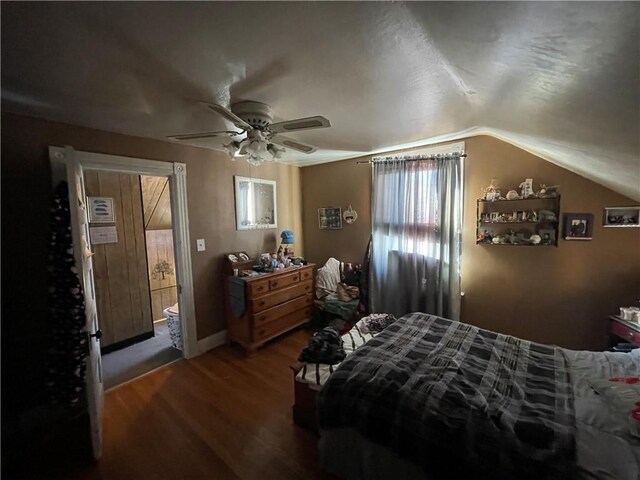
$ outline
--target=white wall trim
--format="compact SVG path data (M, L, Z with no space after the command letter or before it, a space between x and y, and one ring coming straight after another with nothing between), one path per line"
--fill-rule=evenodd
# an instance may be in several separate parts
M198 341L198 349L200 354L204 353L212 349L222 345L226 343L227 337L227 330L223 330L223 331L213 334Z
M193 278L191 259L186 182L186 165L178 162L168 162L80 151L75 151L75 156L79 164L86 170L92 170L139 175L164 176L169 178L174 241L174 250L176 262L176 275L182 334L185 358L190 358L199 354L195 313ZM51 157L64 159L65 148L50 146L49 151Z

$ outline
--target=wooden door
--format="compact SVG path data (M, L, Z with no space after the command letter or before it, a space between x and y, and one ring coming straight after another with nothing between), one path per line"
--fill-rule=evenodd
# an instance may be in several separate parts
M96 459L101 458L102 448L103 424L103 385L100 346L100 334L97 311L93 261L92 257L83 170L71 149L67 149L62 159L66 164L72 232L72 237L75 261L84 292L85 302L86 330L89 336L89 354L87 358L86 379L86 391L90 420L93 454Z

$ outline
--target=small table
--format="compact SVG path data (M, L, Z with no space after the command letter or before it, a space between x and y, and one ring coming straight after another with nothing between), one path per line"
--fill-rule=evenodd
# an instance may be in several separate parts
M611 325L611 334L637 346L640 347L640 323L625 320L620 317L612 314L609 318L612 320Z

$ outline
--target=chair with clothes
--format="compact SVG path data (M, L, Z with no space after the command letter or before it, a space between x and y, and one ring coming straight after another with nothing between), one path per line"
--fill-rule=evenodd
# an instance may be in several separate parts
M360 285L361 269L360 265L345 264L332 257L317 272L316 279L315 304L317 308L316 315L313 322L317 327L332 326L339 332L347 330L357 321L360 302Z

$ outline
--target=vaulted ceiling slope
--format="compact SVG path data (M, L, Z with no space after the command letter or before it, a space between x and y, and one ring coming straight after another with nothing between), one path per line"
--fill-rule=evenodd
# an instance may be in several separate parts
M640 4L607 2L441 2L274 2L86 2L2 2L2 99L3 109L122 133L164 139L166 135L228 129L224 120L196 104L200 100L227 104L240 100L258 100L274 106L275 121L321 114L331 120L332 128L295 133L290 136L321 147L311 156L288 150L283 161L300 166L478 134L491 134L640 201ZM212 148L221 145L223 138L192 143Z

